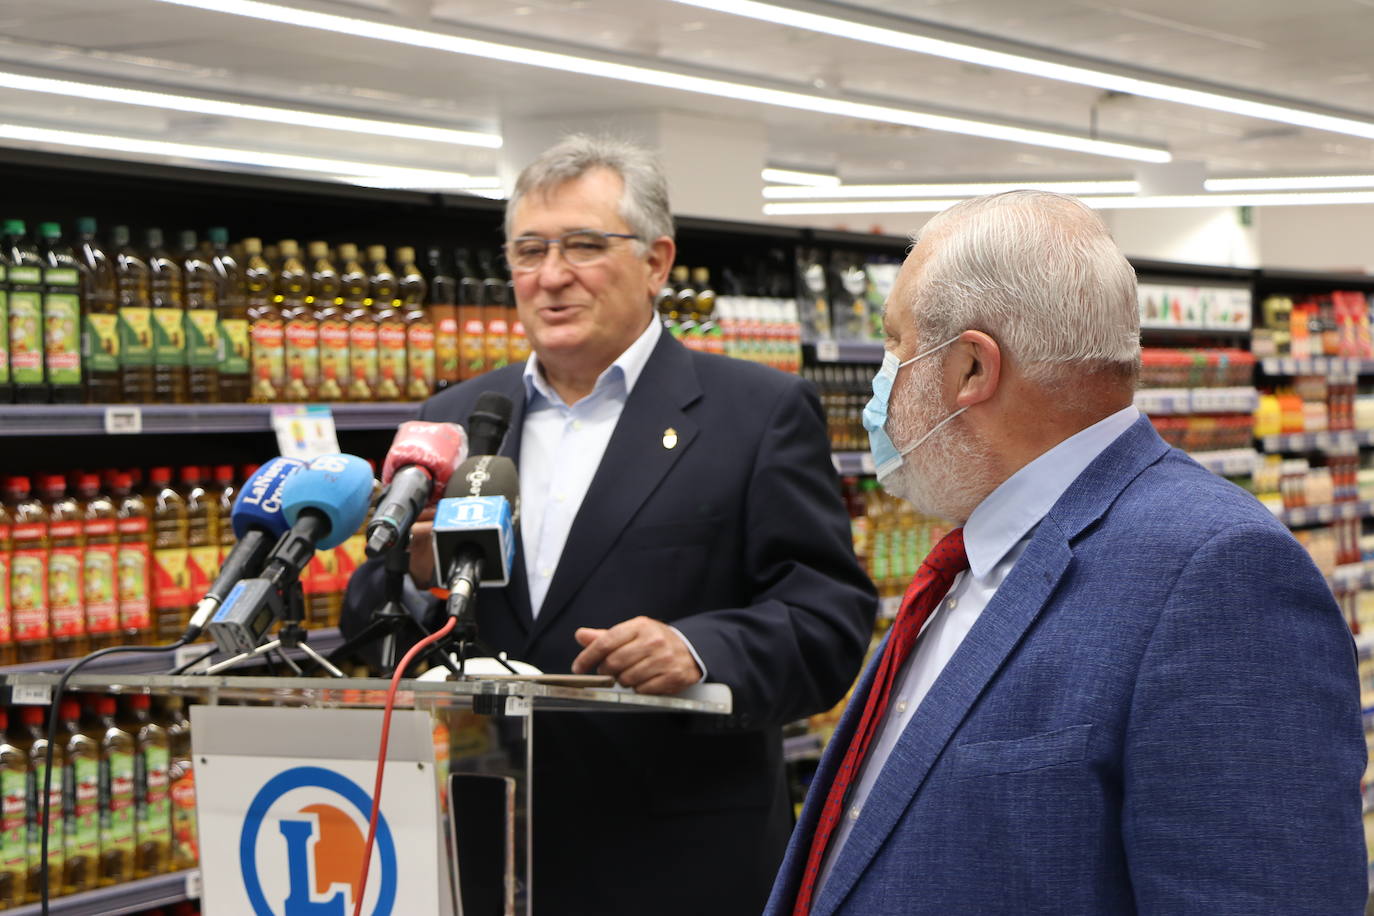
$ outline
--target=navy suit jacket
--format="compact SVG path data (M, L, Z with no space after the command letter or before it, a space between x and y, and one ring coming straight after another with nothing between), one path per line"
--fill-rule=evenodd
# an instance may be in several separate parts
M509 588L480 590L477 615L483 640L548 672L567 672L580 649L572 635L577 626L606 627L640 614L670 622L690 640L714 680L732 687L736 712L728 723L670 715L545 714L535 723L534 896L536 913L757 914L765 902L793 820L781 759L780 725L834 705L856 678L872 629L877 597L853 554L848 518L840 498L819 403L811 387L796 377L745 362L692 352L665 333L637 380L574 522L539 615L532 618L522 553L517 555ZM462 384L427 401L421 419L466 422L478 395L491 390L508 396L517 407L502 453L518 461L525 396L521 366L510 366ZM357 627L381 601L381 570L373 563L362 566L350 582L344 613L345 632ZM677 432L674 448L664 446L668 429Z
M939 676L901 736L811 909L817 916L905 914L1361 914L1367 894L1360 788L1365 759L1353 641L1327 586L1301 546L1255 499L1166 445L1143 417L1089 466L1036 528L1024 553ZM820 809L873 680L869 666L821 763L767 909L770 916L790 914Z

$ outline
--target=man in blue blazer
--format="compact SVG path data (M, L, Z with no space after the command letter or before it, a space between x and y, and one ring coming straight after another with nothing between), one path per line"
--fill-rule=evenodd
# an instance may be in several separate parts
M966 201L929 222L905 264L885 309L889 354L864 419L887 488L961 527L941 548L953 585L907 601L911 608L934 606L908 655L894 658L886 692L878 656L865 672L821 763L767 907L769 916L852 914L1360 914L1367 888L1359 787L1366 760L1352 638L1321 575L1297 542L1255 499L1165 444L1131 403L1139 356L1135 276L1096 215L1074 199L1032 191Z
M533 906L540 916L555 914L757 914L764 904L793 822L781 756L781 725L838 703L858 673L876 613L876 595L856 560L830 456L822 411L813 391L797 377L733 359L689 351L661 327L652 307L673 262L672 222L663 177L649 154L623 144L572 138L548 151L523 172L508 206L507 238L519 311L536 357L461 384L424 404L422 419L466 423L480 393L497 392L511 398L516 410L502 452L519 463L523 507L510 586L480 590L476 614L484 641L547 672L602 672L641 692L666 695L704 678L732 688L735 712L728 723L672 715L552 713L538 716L535 731ZM368 563L354 575L346 597L344 629L352 632L382 601L380 569ZM429 584L427 525L418 525L412 543L412 576L421 589ZM439 602L429 600L416 611L433 614Z

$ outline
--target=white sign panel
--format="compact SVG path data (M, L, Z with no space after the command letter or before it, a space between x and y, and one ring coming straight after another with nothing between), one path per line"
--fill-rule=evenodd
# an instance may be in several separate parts
M272 410L272 425L277 437L280 454L285 457L296 458L308 461L320 456L340 452L332 412L328 406L311 405L307 406L275 406Z
M214 736L194 751L204 913L212 916L352 916L372 802L381 711L194 707L192 736ZM361 912L367 916L405 916L430 913L450 916L453 911L441 830L438 791L427 713L405 710L393 714L392 748L383 785L383 799ZM237 742L247 754L233 749Z

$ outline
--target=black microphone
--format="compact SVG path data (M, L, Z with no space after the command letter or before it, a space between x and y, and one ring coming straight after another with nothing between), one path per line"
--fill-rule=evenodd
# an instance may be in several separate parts
M498 453L509 427L514 407L510 398L495 392L485 392L479 396L467 422L468 443L469 447L467 454L472 456L493 455Z

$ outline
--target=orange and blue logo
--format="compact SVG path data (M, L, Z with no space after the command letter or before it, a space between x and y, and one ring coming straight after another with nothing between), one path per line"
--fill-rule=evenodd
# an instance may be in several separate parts
M255 796L246 814L238 847L244 887L256 916L347 916L353 912L365 843L365 833L372 802L370 795L353 781L326 768L305 766L286 770L269 780ZM370 916L391 916L397 889L397 862L394 841L385 819L379 816L369 882Z

